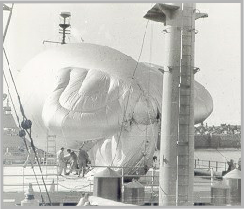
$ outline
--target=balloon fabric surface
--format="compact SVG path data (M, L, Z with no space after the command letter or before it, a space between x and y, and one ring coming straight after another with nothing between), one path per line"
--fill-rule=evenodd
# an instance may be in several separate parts
M161 111L163 79L162 67L146 63L138 63L130 57L114 49L104 46L86 43L68 44L49 49L36 56L22 69L17 80L17 86L27 118L32 121L32 136L36 147L46 150L47 134L56 135L57 148L64 147L76 150L83 145L88 152L92 162L96 165L131 166L141 165L148 166L152 165L152 157L156 148L160 126ZM195 81L194 86L194 104L195 109L194 116L195 124L204 121L211 113L213 109L212 97L202 85Z

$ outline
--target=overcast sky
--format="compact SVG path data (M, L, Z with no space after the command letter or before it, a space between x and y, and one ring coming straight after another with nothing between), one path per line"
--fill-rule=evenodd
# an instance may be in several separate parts
M16 75L32 57L44 50L55 45L47 44L42 44L43 40L61 41L61 36L58 32L58 25L60 21L59 14L63 11L71 12L71 16L72 35L68 41L73 43L81 42L81 36L86 42L104 45L114 48L132 57L137 60L139 54L147 20L143 18L146 13L154 4L150 3L130 4L112 4L98 3L89 4L82 3L78 4L15 4L11 22L5 43L5 47L10 59L11 66ZM222 123L241 124L241 33L240 4L234 3L223 4L223 3L200 3L196 5L198 10L208 13L209 17L204 19L200 19L196 21L196 28L199 32L196 36L195 55L195 66L201 69L195 76L195 79L205 86L212 96L214 103L214 110L210 117L205 121L210 125L218 125ZM162 24L158 23L154 23L150 21L148 27L142 55L140 61L151 62L160 65L164 65L164 36L162 32L164 28ZM4 12L4 22L6 22L6 12Z

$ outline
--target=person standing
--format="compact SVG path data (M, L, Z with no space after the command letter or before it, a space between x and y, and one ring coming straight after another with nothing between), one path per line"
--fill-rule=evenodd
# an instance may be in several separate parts
M157 156L154 155L153 158L153 168L156 169L157 167Z
M65 175L69 175L70 174L66 172L67 166L69 163L70 165L71 153L71 149L67 149L67 152L68 154L64 156L65 165L64 169L64 173Z
M232 158L231 160L227 162L228 166L229 166L227 170L227 173L235 169L236 167L234 163L234 161Z
M58 171L58 175L62 175L62 173L65 168L64 152L64 148L62 147L57 153L57 161Z
M35 154L31 146L29 146L27 159L26 160L23 166L25 169L27 165L27 164L31 163L31 167L33 168L34 167L35 159Z
M78 164L77 165L77 160L78 158L74 151L70 151L72 152L69 154L71 154L70 163L70 171L67 173L69 174L73 172L75 169L76 173L77 176L78 174L77 169L76 171Z
M82 146L79 150L78 159L79 170L78 172L78 176L79 178L82 171L82 177L84 177L86 170L87 162L89 161L89 157L86 151L82 149Z

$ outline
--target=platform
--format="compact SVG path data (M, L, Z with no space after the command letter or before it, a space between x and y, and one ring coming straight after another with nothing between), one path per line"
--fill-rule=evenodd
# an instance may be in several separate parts
M87 177L83 178L73 174L66 176L57 176L57 170L56 166L42 166L42 172L45 176L43 178L47 187L47 189L50 193L51 198L54 203L60 202L63 204L74 204L78 202L83 192L93 194L93 177ZM45 188L42 180L41 173L38 166L34 166L34 170L37 176L35 179L33 171L31 167L23 168L23 166L17 165L11 165L3 168L3 172L4 176L3 177L4 187L3 185L4 197L5 205L13 205L20 202L24 197L24 192L27 190L29 183L32 183L37 199L41 200L41 192L48 203L47 196L45 192ZM210 177L204 177L194 176L194 202L196 203L209 205L211 201L211 184ZM143 176L138 180L145 186L145 199L144 197L145 204L154 205L158 205L158 176L156 171L155 173L154 179L152 183L152 176ZM54 182L55 188L55 192L50 192L50 188ZM40 186L40 190L37 184L36 178Z

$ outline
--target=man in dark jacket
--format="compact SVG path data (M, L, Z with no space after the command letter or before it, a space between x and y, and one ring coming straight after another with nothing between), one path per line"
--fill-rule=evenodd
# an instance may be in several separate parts
M78 165L77 162L78 158L75 152L73 151L72 150L70 154L71 156L69 163L70 161L70 171L67 173L69 174L73 172L74 171L76 171L76 175L78 175L78 173L77 169Z
M82 146L79 150L78 159L79 170L78 172L78 176L79 178L82 171L82 177L84 177L86 170L87 162L89 161L89 157L87 152L86 151L82 149Z
M229 166L227 172L227 173L235 169L236 167L234 163L234 161L232 158L231 160L227 162L228 166Z

